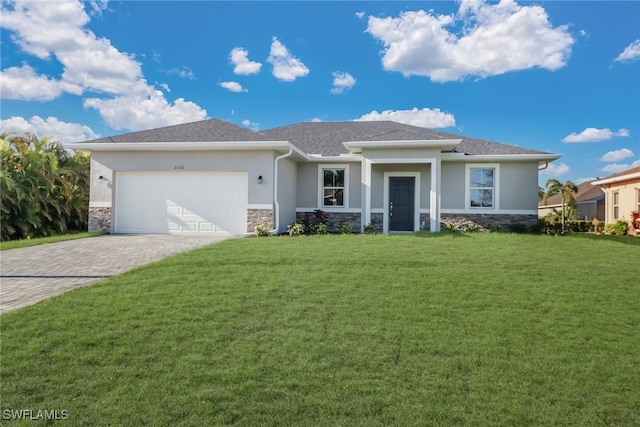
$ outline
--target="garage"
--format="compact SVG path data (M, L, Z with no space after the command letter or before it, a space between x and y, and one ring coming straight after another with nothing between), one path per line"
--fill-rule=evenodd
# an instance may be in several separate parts
M117 172L115 183L115 233L170 233L181 234L204 233L222 235L241 235L247 232L248 176L246 172L193 172L179 171L161 172L138 171L134 172Z

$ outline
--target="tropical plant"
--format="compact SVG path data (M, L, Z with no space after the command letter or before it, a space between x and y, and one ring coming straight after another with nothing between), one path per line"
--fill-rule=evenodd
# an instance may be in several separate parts
M615 226L616 234L621 235L627 235L629 228L629 223L624 220L620 220L616 222Z
M373 224L369 223L364 228L364 233L367 234L375 234L375 227Z
M64 233L70 230L84 230L87 226L89 187L89 156L83 153L71 153L58 142L50 141L48 137L39 138L29 133L22 136L4 132L0 137L2 164L0 172L0 192L1 198L0 221L1 239L6 240L47 236Z
M328 232L327 225L323 223L316 223L311 226L311 234L318 235L324 235L328 234Z
M302 223L296 222L287 226L287 230L289 235L292 236L298 236L304 233L304 226Z
M260 224L255 226L254 231L255 234L260 237L267 237L271 236L271 232L269 231L273 228L273 224L266 225L264 224Z
M557 194L561 194L562 198L561 222L563 233L565 230L565 219L574 215L576 211L576 202L573 193L578 193L578 187L571 181L567 181L563 184L558 179L550 179L545 182L546 191L543 200L546 204L547 199L552 196Z
M343 221L339 223L339 230L340 234L351 234L352 232L352 226L349 222Z
M326 223L328 222L329 214L319 209L313 210L313 218L310 214L306 213L302 222L305 228L305 233L316 234L320 234L315 232L318 225L323 225L325 230L327 229Z

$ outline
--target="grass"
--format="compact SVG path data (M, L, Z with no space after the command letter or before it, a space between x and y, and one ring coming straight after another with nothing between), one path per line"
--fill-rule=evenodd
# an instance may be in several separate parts
M2 316L1 409L66 410L72 425L295 425L299 426L476 425L613 425L640 425L640 288L638 264L640 248L606 240L594 241L582 238L481 233L426 236L326 236L235 239L177 256Z
M0 241L0 250L6 250L20 248L64 241L92 237L105 234L101 232L79 232L68 234L38 238L33 238L9 241Z

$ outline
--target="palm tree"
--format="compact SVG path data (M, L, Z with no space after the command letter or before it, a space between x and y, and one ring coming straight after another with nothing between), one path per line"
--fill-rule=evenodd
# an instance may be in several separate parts
M573 182L568 180L564 184L556 179L550 179L545 182L546 191L544 195L544 203L546 203L547 199L552 196L558 194L562 194L562 231L564 234L565 228L565 223L566 211L569 207L575 209L576 202L573 196L573 193L578 193L578 187Z

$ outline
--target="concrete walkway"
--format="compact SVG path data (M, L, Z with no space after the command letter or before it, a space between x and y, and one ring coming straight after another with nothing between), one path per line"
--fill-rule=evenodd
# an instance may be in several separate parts
M225 240L226 237L208 236L160 235L105 235L94 237L8 250L0 251L0 313L34 304L47 298L96 281L175 254Z

